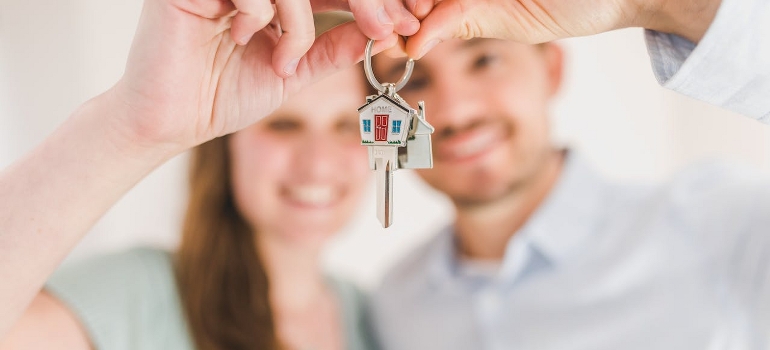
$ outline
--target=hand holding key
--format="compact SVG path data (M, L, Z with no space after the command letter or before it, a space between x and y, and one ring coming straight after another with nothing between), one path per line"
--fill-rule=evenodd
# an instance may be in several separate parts
M376 185L377 215L384 228L390 227L393 220L393 172L400 168L418 169L423 168L432 168L432 156L431 135L435 129L425 120L425 109L423 101L418 102L418 112L410 106L396 93L408 82L414 64L414 60L408 60L405 72L399 82L382 84L378 82L373 73L371 64L372 48L374 41L370 40L366 47L364 62L366 76L372 86L379 91L378 95L367 96L365 105L359 108L362 145L368 146L370 167L376 172Z

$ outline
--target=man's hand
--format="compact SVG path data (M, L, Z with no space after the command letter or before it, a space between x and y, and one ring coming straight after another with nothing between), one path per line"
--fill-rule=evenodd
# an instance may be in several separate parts
M722 0L506 0L442 0L406 0L407 6L421 21L420 30L406 42L406 52L410 57L420 58L438 42L452 38L468 39L478 37L507 39L527 43L540 43L562 38L589 35L626 27L640 27L678 34L694 42L699 41L712 21Z

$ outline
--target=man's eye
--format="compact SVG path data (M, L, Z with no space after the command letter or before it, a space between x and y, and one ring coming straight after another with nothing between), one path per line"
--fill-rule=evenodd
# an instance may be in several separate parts
M299 129L300 125L298 122L292 120L284 119L280 119L278 120L273 120L268 123L268 128L273 131L282 132L286 132L295 130Z
M481 69L486 67L494 63L497 59L497 57L493 55L485 54L484 54L475 59L473 63L473 68L476 69Z
M428 79L426 78L421 78L417 77L419 78L411 78L408 82L402 89L403 91L407 92L411 92L418 91L427 87L428 83Z

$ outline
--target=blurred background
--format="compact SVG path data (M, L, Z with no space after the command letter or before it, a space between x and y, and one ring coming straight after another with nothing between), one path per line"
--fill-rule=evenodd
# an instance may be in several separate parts
M689 165L704 159L720 158L743 163L765 172L770 172L770 127L749 119L664 90L654 80L641 29L628 29L597 36L561 41L567 52L566 82L553 110L554 138L556 142L576 148L608 177L624 181L659 181ZM0 0L0 170L30 150L59 125L81 103L111 86L121 76L142 5L141 1L74 0L70 1ZM326 268L352 279L364 287L371 287L388 267L412 247L427 239L452 220L453 213L446 199L434 192L408 170L396 172L394 226L384 231L375 217L373 184L355 219L331 244L325 255ZM181 155L164 165L139 184L104 216L69 257L68 262L99 253L124 249L136 245L151 245L172 248L176 245L186 194L187 155Z

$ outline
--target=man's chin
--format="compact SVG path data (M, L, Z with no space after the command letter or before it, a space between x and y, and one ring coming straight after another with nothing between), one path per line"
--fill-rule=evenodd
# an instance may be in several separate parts
M494 187L488 186L481 188L477 187L469 190L457 191L451 194L448 194L452 201L459 207L474 207L490 205L510 196L515 188L516 186L509 185L505 186L498 185Z

